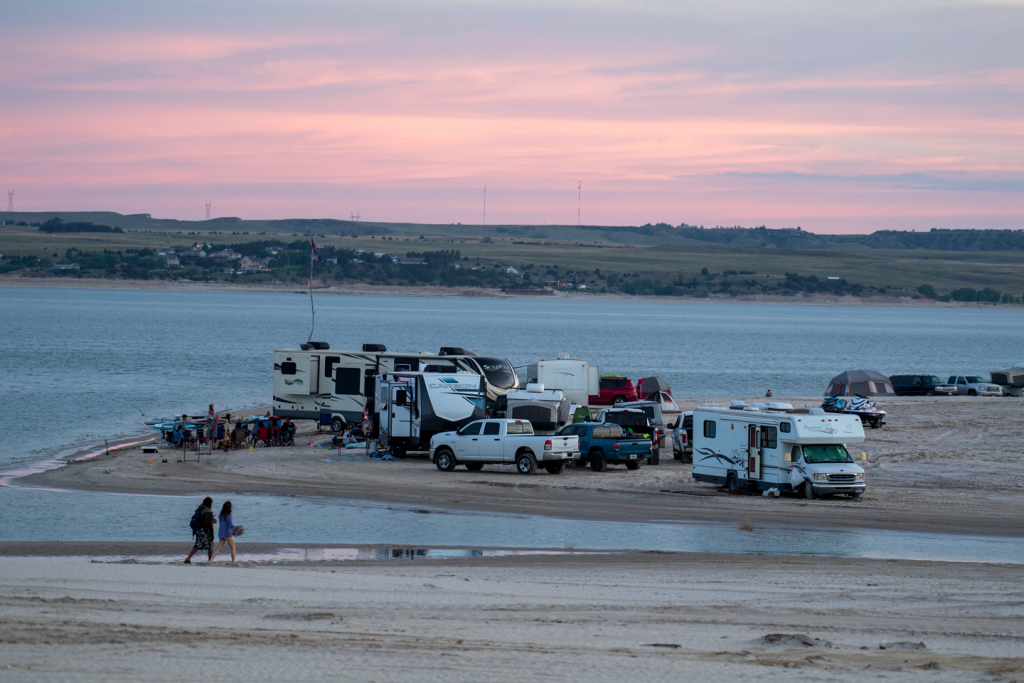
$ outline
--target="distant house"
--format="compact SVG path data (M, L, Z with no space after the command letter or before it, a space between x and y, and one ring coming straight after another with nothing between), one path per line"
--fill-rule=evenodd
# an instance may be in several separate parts
M177 254L171 252L166 255L166 259L167 265L176 265L174 266L180 265L180 260Z
M75 263L69 264L57 264L53 265L53 269L64 270L80 270L81 268L79 264Z
M236 260L241 258L241 254L230 249L226 249L221 251L211 253L210 257L217 261L227 261Z
M242 258L240 266L240 270L244 272L251 272L268 271L270 258L259 259L255 259L247 256Z
M505 268L504 271L507 275L515 276L519 276L520 272L515 268L510 266L510 267Z

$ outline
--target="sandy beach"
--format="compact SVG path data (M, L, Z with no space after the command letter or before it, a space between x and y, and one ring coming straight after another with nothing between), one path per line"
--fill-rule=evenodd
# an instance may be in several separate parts
M733 496L692 480L690 465L674 461L666 448L660 465L633 471L614 466L604 473L570 467L560 475L538 474L524 478L509 467L489 466L480 472L440 472L424 457L387 461L350 456L330 463L345 452L314 446L330 442L330 433L317 434L303 421L294 447L214 452L200 462L180 462L180 452L144 457L139 445L21 479L24 484L97 491L190 495L256 493L277 495L322 496L437 508L528 514L577 519L642 521L670 519L675 520L775 523L842 528L862 528L1006 536L1024 536L1024 442L1019 433L1024 402L1013 398L953 397L906 397L878 401L888 414L884 428L866 431L866 442L855 450L867 453L867 493L857 502L842 496L811 501L790 497L774 500L753 496ZM789 399L795 407L817 405L820 398ZM683 409L692 409L696 401L683 401Z
M774 680L1014 681L1024 675L1024 595L1018 566L688 554L572 555L446 560L192 566L151 563L146 553L181 550L123 545L119 550L136 553L130 563L101 563L66 559L0 557L1 661L5 681L115 681L207 679L234 681L353 681L676 680L688 678Z

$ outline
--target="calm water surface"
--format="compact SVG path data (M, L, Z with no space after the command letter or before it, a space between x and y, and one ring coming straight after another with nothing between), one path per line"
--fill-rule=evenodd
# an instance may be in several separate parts
M566 352L598 364L602 370L631 376L662 375L680 397L759 395L770 387L777 397L820 395L831 376L850 368L874 368L886 374L909 372L985 374L1024 358L1024 313L1005 309L904 309L652 302L499 300L456 298L318 296L316 339L328 341L334 349L359 349L364 342L385 343L390 350L435 352L442 346L461 346L520 365ZM272 396L272 349L296 346L309 336L308 298L297 294L172 292L0 287L0 428L0 469L22 468L75 449L140 431L143 413L153 417L202 412L211 401L221 410L266 405ZM32 498L43 510L54 495L78 505L81 494L18 492L17 506ZM456 544L452 539L346 539L350 542ZM10 489L0 489L0 510L5 518L16 503ZM91 493L100 504L122 508L121 497ZM343 542L320 536L306 541ZM506 545L529 546L510 537Z

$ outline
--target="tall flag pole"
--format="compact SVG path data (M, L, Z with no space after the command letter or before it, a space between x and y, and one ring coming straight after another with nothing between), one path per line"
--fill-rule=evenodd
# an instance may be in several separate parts
M312 255L311 253L310 268L309 291L311 306L312 319L311 324L311 329L308 342L311 342L315 326L315 309L313 301L312 289L313 269L313 257L315 256L320 262L322 264L324 263L323 259L320 255L319 250L311 236Z

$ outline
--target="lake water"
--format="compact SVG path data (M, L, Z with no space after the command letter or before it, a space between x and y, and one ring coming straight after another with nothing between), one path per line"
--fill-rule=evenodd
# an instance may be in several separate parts
M846 369L869 368L888 374L910 372L983 374L1024 358L1024 312L1006 309L901 309L659 302L497 300L457 298L319 296L316 339L328 341L334 349L359 349L365 342L384 343L390 350L435 352L442 346L460 346L522 365L565 352L597 363L603 371L638 377L657 373L670 383L677 397L760 395L770 387L776 397L820 395L831 377ZM22 468L86 446L140 431L143 413L153 417L202 412L211 401L221 410L267 405L272 395L272 349L298 346L309 334L309 300L297 294L174 292L0 287L0 423L4 436L0 449L0 470ZM0 510L4 517L35 495L45 507L47 492L15 492L0 488ZM452 545L455 541L383 539L358 541ZM92 493L115 508L125 504L120 497ZM320 542L345 542L321 537Z

